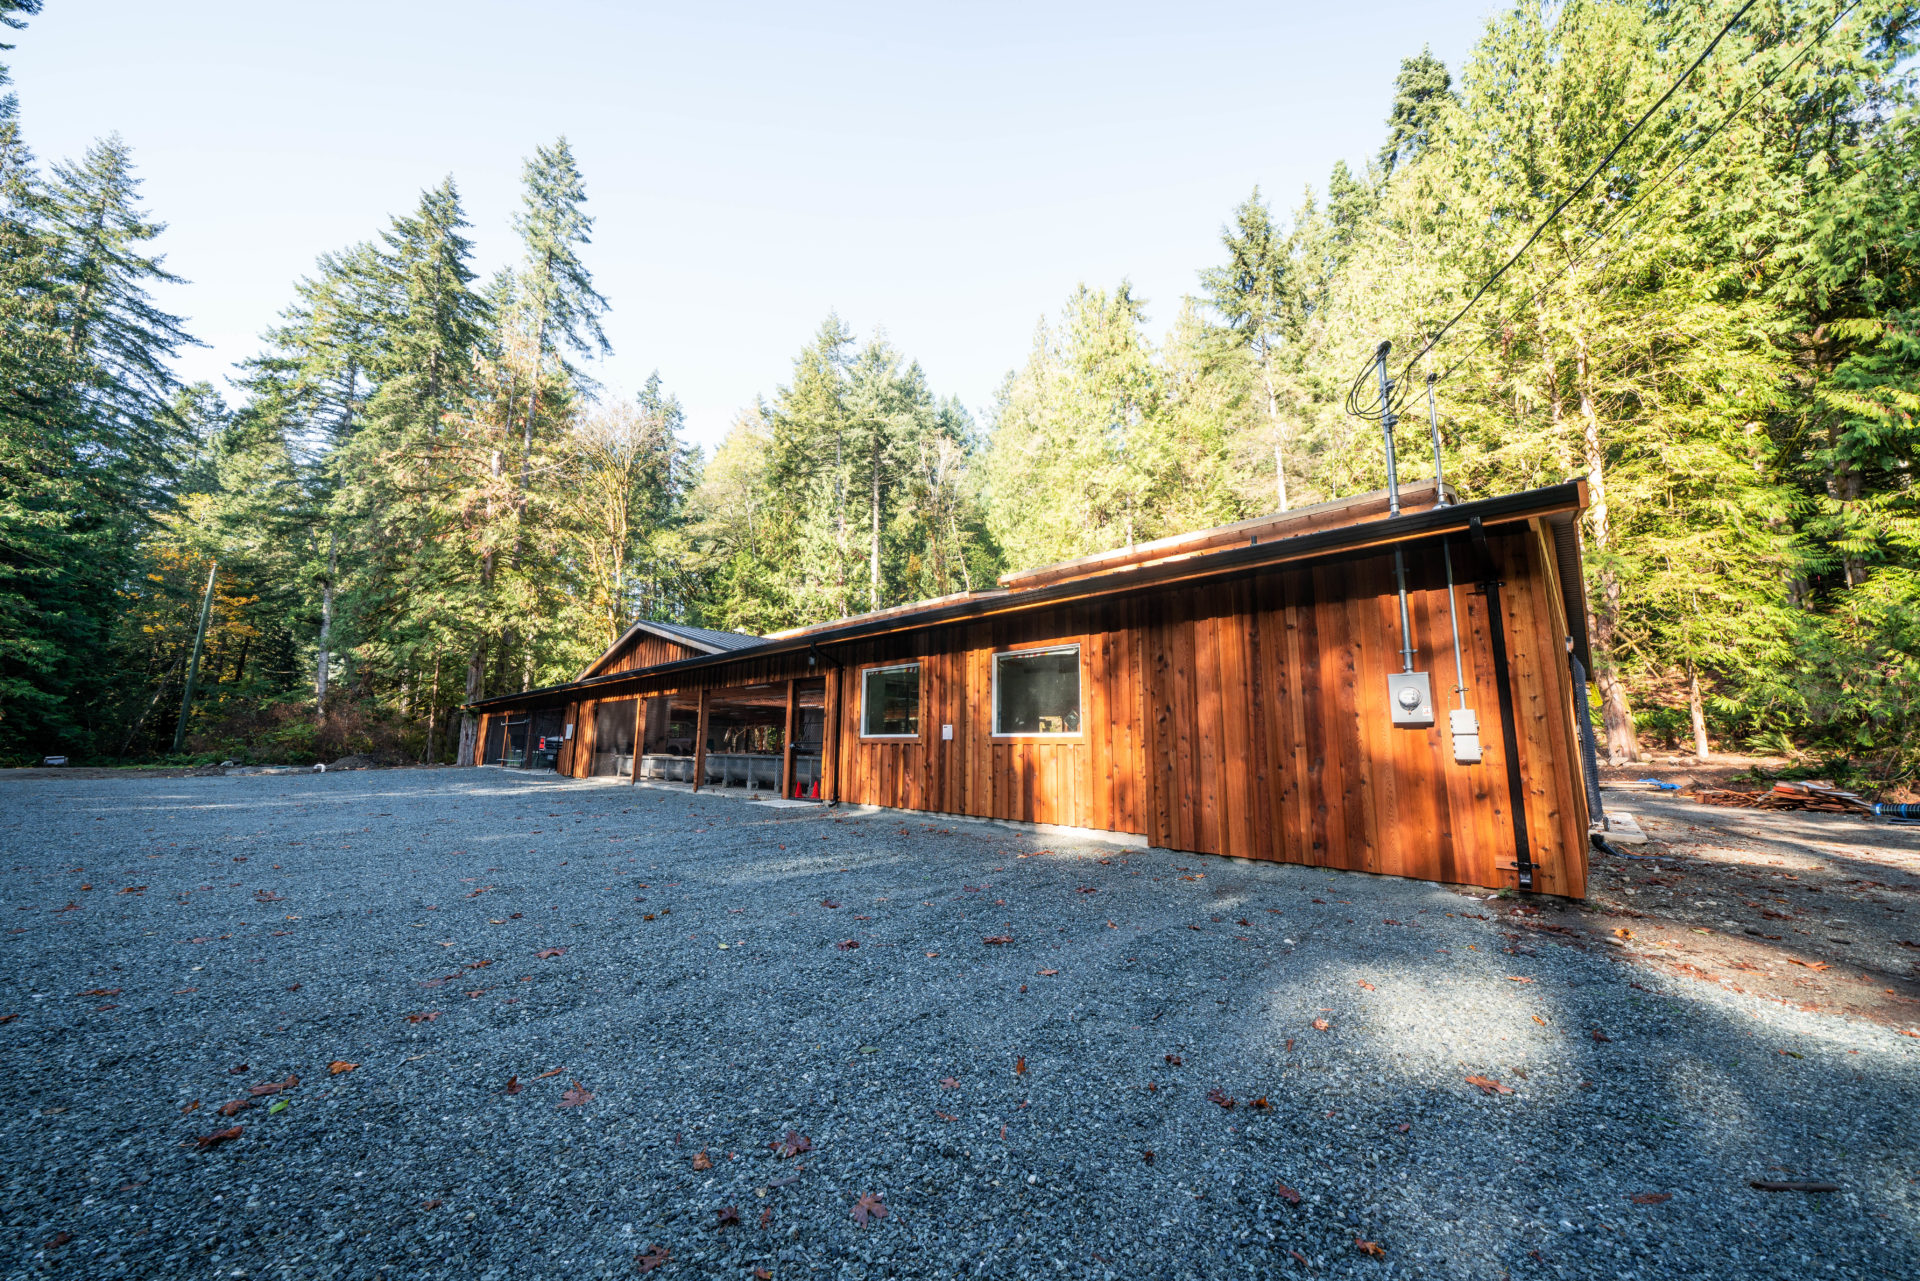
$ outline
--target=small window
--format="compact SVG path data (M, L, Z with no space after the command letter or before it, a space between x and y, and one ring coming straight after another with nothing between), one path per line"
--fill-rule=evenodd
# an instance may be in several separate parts
M1080 731L1081 697L1079 646L1004 653L994 655L994 735L1001 736L1077 735Z
M862 700L861 735L868 738L914 738L919 736L918 716L920 669L918 663L867 669L862 672Z

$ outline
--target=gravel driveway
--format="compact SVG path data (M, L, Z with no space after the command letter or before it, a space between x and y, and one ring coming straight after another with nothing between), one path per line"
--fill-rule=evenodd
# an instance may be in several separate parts
M985 825L857 815L484 769L182 779L0 780L5 912L0 1087L5 1093L4 1272L16 1276L513 1278L656 1277L1912 1277L1920 1225L1920 1039L1619 963L1605 948L1558 946L1538 928L1513 942L1499 905L1420 883L1035 837ZM1835 1193L1754 1191L1751 1180L1832 1181Z

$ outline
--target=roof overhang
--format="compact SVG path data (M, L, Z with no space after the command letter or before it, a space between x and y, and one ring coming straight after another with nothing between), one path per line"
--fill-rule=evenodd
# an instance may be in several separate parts
M769 641L764 644L475 701L467 706L479 710L544 701L556 695L605 692L611 687L697 671L735 660L765 658L905 631L1038 610L1062 604L1223 575L1275 564L1356 554L1375 548L1439 538L1467 531L1476 518L1487 528L1539 518L1556 519L1573 530L1575 553L1578 549L1577 515L1587 504L1585 481L1573 480L1561 484L1172 560L1124 568L1041 587L964 600L923 610L851 619L842 624ZM1577 577L1568 582L1563 567L1561 587L1579 652L1586 653L1584 587Z

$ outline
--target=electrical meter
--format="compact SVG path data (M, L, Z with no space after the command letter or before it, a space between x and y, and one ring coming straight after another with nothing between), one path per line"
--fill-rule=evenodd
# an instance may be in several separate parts
M1435 719L1431 701L1429 675L1424 672L1401 672L1389 676L1389 694L1392 722L1396 726L1419 727L1432 725Z

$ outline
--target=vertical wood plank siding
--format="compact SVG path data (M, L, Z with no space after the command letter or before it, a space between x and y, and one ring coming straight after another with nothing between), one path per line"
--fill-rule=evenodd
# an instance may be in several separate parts
M1398 605L1391 552L1256 569L1239 574L830 646L832 664L809 669L804 652L738 660L680 676L639 677L620 698L827 676L826 793L846 802L1142 834L1159 847L1489 886L1515 885L1512 823L1484 598L1473 579L1473 556L1463 541L1453 551L1464 673L1455 671L1440 543L1405 546L1416 669L1429 673L1437 721L1427 728L1393 726L1386 680L1400 669ZM1489 542L1501 580L1528 830L1540 890L1585 896L1587 817L1573 735L1573 693L1563 645L1566 626L1550 539L1538 519L1489 529ZM993 654L1007 650L1069 644L1080 645L1083 714L1079 734L1057 738L992 736ZM922 665L918 737L873 739L860 736L861 674L866 667L906 662ZM1482 762L1455 763L1448 721L1457 683L1480 719ZM592 701L576 708L581 726L592 722Z

